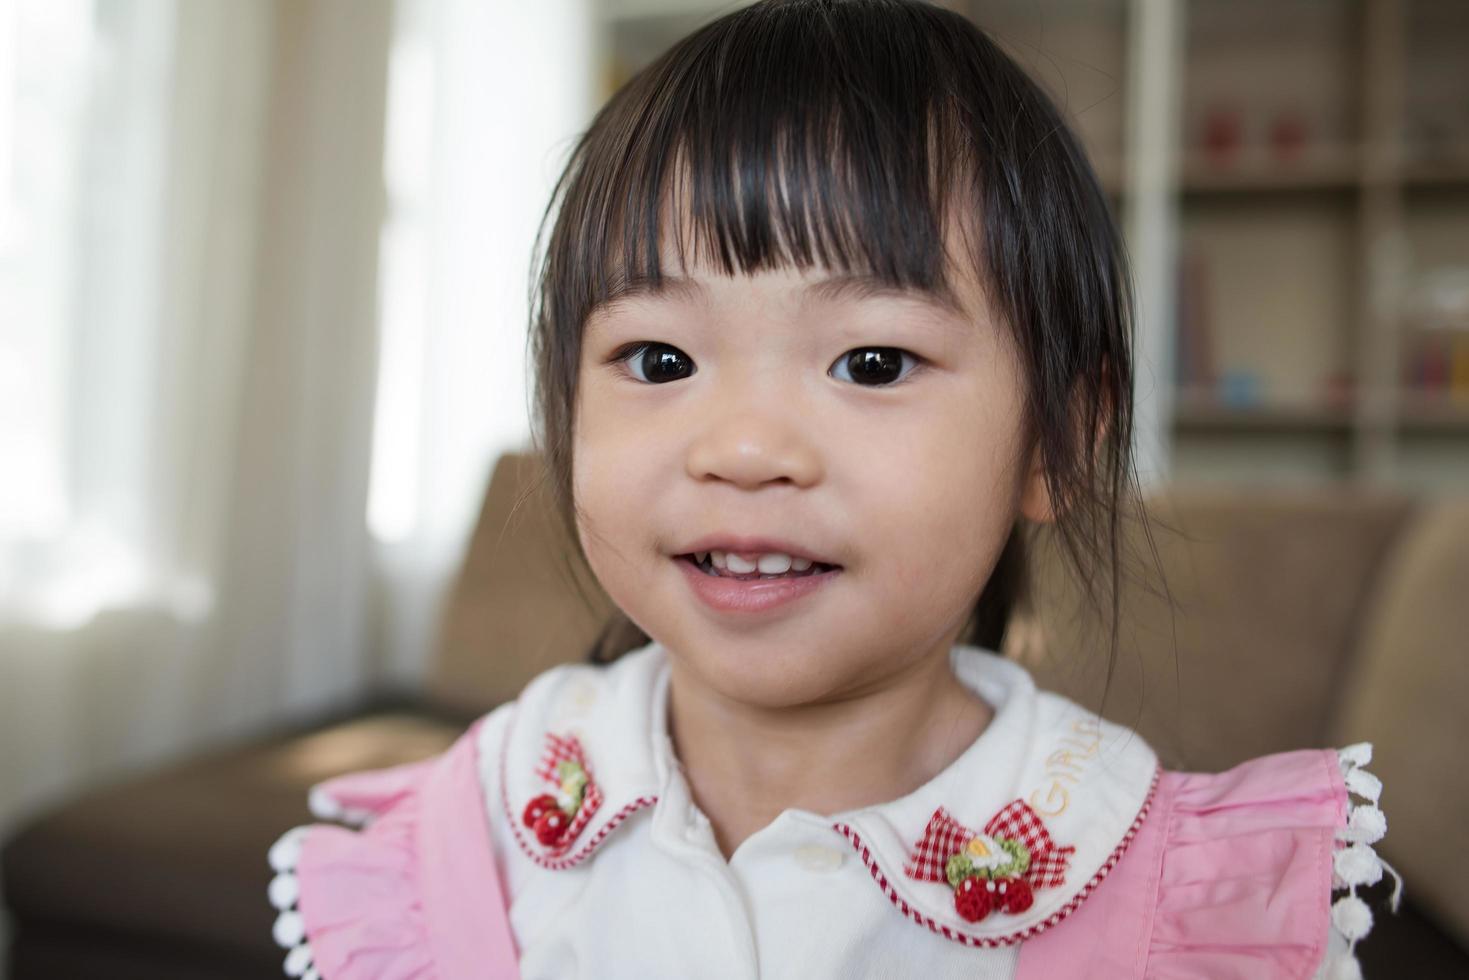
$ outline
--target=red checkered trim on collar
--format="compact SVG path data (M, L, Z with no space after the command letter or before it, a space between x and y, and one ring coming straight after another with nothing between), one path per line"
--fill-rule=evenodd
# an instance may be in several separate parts
M510 738L501 739L500 764L500 784L502 804L509 825L520 849L528 858L540 866L552 870L564 870L584 861L616 827L634 812L657 802L657 796L638 797L615 814L577 851L568 855L563 851L557 853L526 837L517 820L518 809L512 808L508 789L507 770L508 750ZM537 774L545 778L548 772L553 772L557 761L570 755L558 753L570 751L575 745L574 741L566 743L558 750L554 737ZM585 826L583 822L573 826L578 833ZM602 802L599 794L598 805Z
M543 759L535 774L544 781L556 786L560 781L557 768L562 761L571 761L580 766L587 777L584 796L569 827L565 830L560 842L544 849L543 853L550 858L557 858L568 852L581 832L592 820L603 801L602 792L588 763L579 740L574 736L564 736L553 733L547 733Z
M1001 809L984 827L985 835L1009 837L1024 844L1032 858L1026 878L1036 889L1060 886L1064 881L1069 859L1076 849L1070 845L1057 847L1040 817L1023 800L1015 799ZM947 883L946 864L950 855L960 852L975 833L955 820L946 808L938 807L932 816L923 836L915 846L904 869L905 876L923 881Z
M975 936L938 921L914 907L899 895L887 875L875 860L869 848L850 825L843 823L834 824L833 829L842 834L856 850L877 884L900 911L915 922L944 937L968 946L990 948L1014 944L1030 938L1063 920L1082 903L1116 865L1138 832L1152 805L1162 770L1160 765L1155 770L1144 802L1137 816L1116 847L1096 873L1067 903L1044 919L1024 929L1000 937Z

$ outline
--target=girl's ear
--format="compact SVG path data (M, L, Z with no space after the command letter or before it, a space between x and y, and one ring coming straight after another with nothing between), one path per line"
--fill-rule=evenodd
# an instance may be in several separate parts
M1022 489L1020 513L1034 523L1051 523L1054 519L1049 490L1046 485L1044 467L1039 440L1033 447L1029 468Z
M1021 512L1024 517L1036 523L1052 523L1056 519L1045 477L1045 470L1039 439L1033 447L1028 471L1022 488ZM1094 454L1101 450L1108 427L1108 416L1104 414L1099 417L1099 422L1092 448ZM1078 422L1078 436L1084 434L1082 423L1085 414L1078 411L1076 415ZM1078 443L1085 441L1078 438Z

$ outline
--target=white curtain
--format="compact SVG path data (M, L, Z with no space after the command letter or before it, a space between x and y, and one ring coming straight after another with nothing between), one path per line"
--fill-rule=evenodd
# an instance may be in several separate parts
M0 0L0 834L37 809L85 788L282 722L354 703L374 687L416 684L432 647L439 604L456 568L495 457L527 443L525 288L532 238L553 179L596 100L592 0L521 3L458 0Z
M467 543L495 458L530 443L526 343L528 275L533 239L556 176L598 102L596 5L590 0L538 0L534 3L471 0L400 0L390 83L387 173L389 212L383 235L383 342L370 514L382 582L381 663L387 682L411 685L426 668L443 599Z
M0 9L12 58L0 58L0 98L8 121L1 137L0 355L7 383L0 414L0 706L0 831L38 807L108 778L358 696L373 681L366 624L370 548L364 523L376 352L376 238L381 219L381 159L391 8L389 0L317 0L311 4L185 0L7 0Z

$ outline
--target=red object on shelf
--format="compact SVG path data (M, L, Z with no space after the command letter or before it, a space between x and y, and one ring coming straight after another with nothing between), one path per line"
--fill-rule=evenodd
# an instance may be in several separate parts
M1233 163L1242 143L1243 127L1241 115L1237 109L1220 106L1209 110L1205 118L1203 134L1203 143L1208 161L1216 165L1221 165Z
M1307 128L1305 121L1299 112L1288 110L1277 115L1272 122L1269 135L1271 147L1277 162L1294 162L1300 158L1305 147Z
M1327 405L1332 408L1348 408L1352 405L1354 396L1354 379L1351 373L1346 371L1335 371L1326 377L1324 387L1324 399Z
M1422 365L1421 384L1426 390L1437 391L1448 387L1449 375L1449 354L1447 342L1434 337L1430 337L1425 340L1422 355Z

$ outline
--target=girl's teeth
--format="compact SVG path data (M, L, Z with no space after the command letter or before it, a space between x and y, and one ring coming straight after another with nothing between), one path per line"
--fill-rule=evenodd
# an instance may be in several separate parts
M726 555L726 566L728 571L735 574L746 574L756 571L759 566L757 562L751 562L734 553L730 553Z
M766 554L760 556L757 561L757 567L761 574L784 574L790 571L793 563L790 556L782 554Z
M813 569L814 561L804 558L796 558L780 553L770 553L759 555L754 562L737 554L714 550L709 552L699 552L694 554L697 563L702 564L706 555L712 571L734 577L755 576L772 577L793 574L803 574Z

